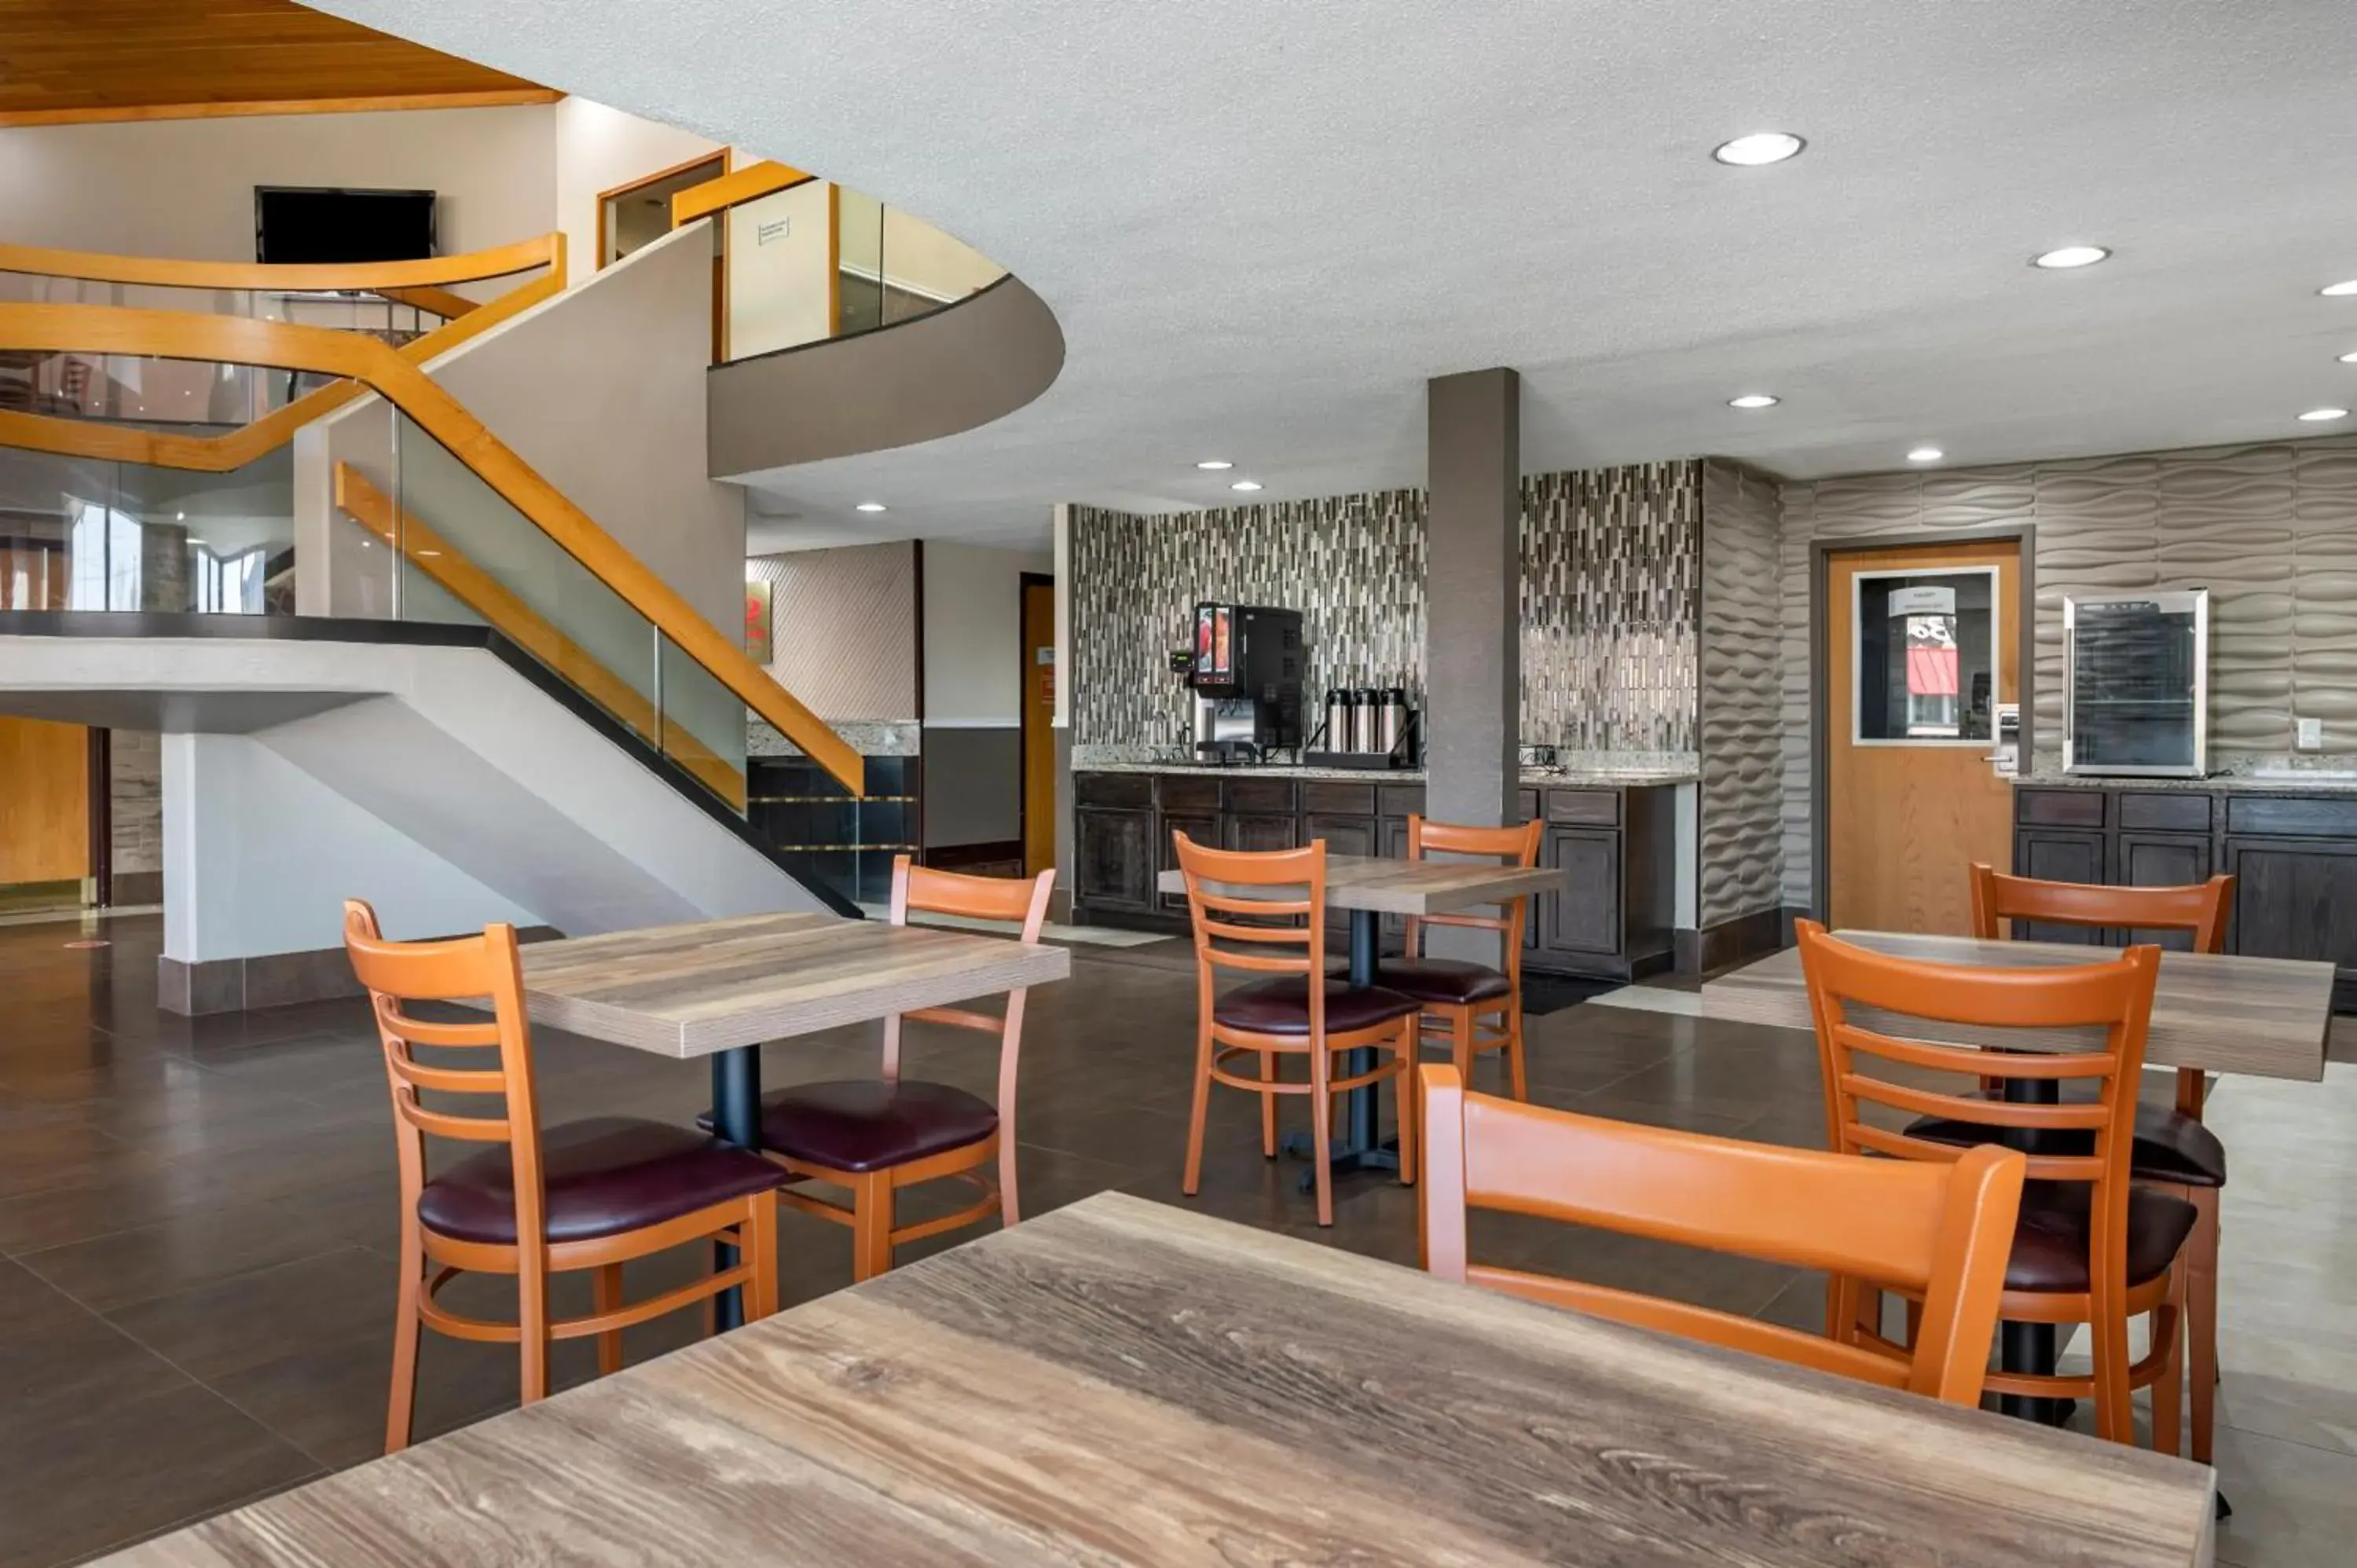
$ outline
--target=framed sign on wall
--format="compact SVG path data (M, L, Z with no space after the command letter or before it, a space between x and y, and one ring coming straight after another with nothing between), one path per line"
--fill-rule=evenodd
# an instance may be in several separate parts
M751 580L746 585L744 643L746 652L754 663L767 667L773 662L772 626L773 583L767 580Z

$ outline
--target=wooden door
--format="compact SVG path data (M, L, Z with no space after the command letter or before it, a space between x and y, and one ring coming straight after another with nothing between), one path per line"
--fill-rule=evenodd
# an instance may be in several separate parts
M91 875L88 732L83 726L0 716L0 889L78 881Z
M1825 843L1828 916L1835 928L1960 934L1970 932L1968 867L1975 860L2004 867L2012 849L2012 787L1991 765L1995 707L2021 701L2019 553L2017 541L1994 541L1831 553L1824 588ZM1903 594L1920 588L1953 595L1947 649L1938 647L1937 615L1902 616Z
M1022 585L1022 704L1023 832L1026 875L1035 875L1055 865L1055 754L1053 730L1056 683L1053 580L1027 575Z

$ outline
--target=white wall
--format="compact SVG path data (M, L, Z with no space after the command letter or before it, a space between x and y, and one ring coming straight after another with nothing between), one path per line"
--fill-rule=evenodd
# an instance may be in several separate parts
M0 132L0 207L8 241L23 244L189 259L252 262L254 258L254 186L263 185L433 189L438 192L439 248L447 254L479 250L545 233L557 225L556 105L210 119L14 128Z
M1048 551L1020 551L929 541L924 544L924 713L928 727L1015 727L1021 722L1021 574L1050 574L1054 560Z
M247 736L179 733L162 736L165 957L187 962L329 949L341 944L341 898L359 896L374 903L389 936L404 940L457 933L500 920L533 926L541 920Z
M719 152L722 145L690 133L644 120L582 98L566 98L553 107L555 225L566 233L570 263L576 278L587 275L596 266L597 205L599 192L640 181L663 169Z
M831 186L814 179L732 209L725 215L728 227L728 290L727 351L730 359L741 359L825 338L833 332Z

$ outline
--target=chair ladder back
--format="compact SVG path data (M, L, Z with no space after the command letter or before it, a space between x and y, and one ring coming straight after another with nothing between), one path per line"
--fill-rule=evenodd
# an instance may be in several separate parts
M2235 877L2221 873L2198 885L2136 886L2065 883L2000 874L1983 862L1971 867L1974 933L1982 940L2000 940L2000 922L2035 921L2082 928L2183 931L2192 936L2195 951L2222 953Z
M1436 822L1414 813L1408 822L1408 859L1422 862L1429 850L1446 854L1491 857L1502 865L1528 869L1539 864L1544 822L1534 818L1516 826L1486 828ZM1520 897L1508 899L1500 915L1437 914L1406 918L1405 952L1411 958L1422 955L1422 929L1428 925L1485 929L1503 934L1504 968L1511 976L1519 977L1522 949L1527 918L1528 898Z
M345 942L356 976L369 992L388 1071L404 1204L414 1208L427 1178L425 1137L508 1144L516 1196L519 1238L544 1235L544 1200L534 1079L517 935L511 923L490 924L480 935L421 943L385 940L371 906L356 898L345 902ZM481 1023L418 1018L403 1004L418 1002L479 1003L488 997L492 1017ZM500 1098L502 1115L460 1114L426 1106L420 1091ZM418 1046L436 1050L497 1051L496 1067L459 1067L417 1059Z
M1324 1036L1325 989L1323 983L1327 844L1322 838L1298 848L1265 852L1225 851L1198 844L1184 832L1173 830L1173 847L1185 884L1198 962L1199 1004L1202 1017L1211 1014L1219 970L1305 977L1312 1038ZM1280 893L1299 888L1299 897L1280 897ZM1254 950L1290 948L1292 952Z
M2027 1162L2016 1152L1985 1144L1945 1165L1867 1160L1611 1121L1467 1091L1452 1066L1427 1064L1420 1069L1428 1161L1419 1213L1426 1266L1433 1273L1556 1305L1965 1402L1977 1399ZM1942 1333L1911 1367L1859 1348L1700 1307L1559 1278L1471 1262L1467 1254L1467 1212L1473 1208L1523 1214L1855 1277L1921 1294ZM1971 1342L1982 1347L1977 1358L1950 1350Z

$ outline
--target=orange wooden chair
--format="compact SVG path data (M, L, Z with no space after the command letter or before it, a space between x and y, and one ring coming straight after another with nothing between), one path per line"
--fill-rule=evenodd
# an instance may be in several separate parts
M2129 1163L2131 1177L2192 1203L2199 1216L2186 1251L2186 1317L2191 1457L2206 1465L2212 1460L2217 1380L2217 1276L2220 1248L2220 1196L2227 1176L2223 1144L2202 1122L2208 1079L2200 1069L2179 1069L2177 1073L2175 1107L2136 1105ZM2001 938L2000 922L2034 921L2083 928L2186 932L2196 952L2222 953L2235 879L2223 874L2194 886L2132 887L2048 882L1999 874L1984 863L1972 866L1974 934L1990 941ZM1999 1132L1983 1122L1926 1117L1909 1128L1910 1135L1952 1143L1991 1141ZM2084 1133L2048 1133L2045 1144L2056 1153L2082 1150L2091 1142Z
M1992 1371L1986 1386L2001 1395L2093 1399L2101 1436L2133 1443L2132 1390L2152 1388L2157 1445L2173 1454L2179 1439L2183 1248L2197 1219L2191 1204L2131 1183L2127 1167L2132 1122L2160 952L2140 945L2105 961L2051 968L1993 969L1924 962L1882 955L1830 937L1817 921L1802 920L1796 929L1823 1062L1828 1131L1838 1153L1953 1163L1990 1145L1940 1143L1867 1119L1867 1111L1976 1121L2026 1142L2030 1188L2021 1206L1998 1315L2003 1321L2091 1326L2092 1376ZM2002 1054L2004 1078L2094 1086L2093 1101L2021 1104L1982 1097L1977 1086L1995 1053L1920 1037L1942 1025L2023 1031L2022 1048ZM1828 1333L1888 1350L1888 1342L1861 1320L1870 1287L1836 1274L1828 1291ZM2127 1319L2150 1315L2152 1351L2141 1361L2129 1361ZM2101 1049L2039 1047L2101 1030ZM2063 1153L2040 1141L2058 1133L2087 1141ZM1945 1074L1974 1086L1949 1092L1924 1086ZM1907 1069L1905 1083L1875 1076L1874 1063Z
M1521 976L1528 898L1516 897L1499 916L1445 914L1407 919L1405 957L1380 962L1375 983L1417 1000L1423 1010L1419 1026L1449 1048L1459 1076L1469 1079L1476 1053L1504 1049L1514 1099L1527 1100ZM1421 861L1428 851L1493 858L1505 865L1526 868L1537 865L1544 824L1535 819L1516 827L1481 828L1438 822L1410 816L1408 858ZM1499 932L1502 942L1501 968L1469 961L1423 956L1421 929L1427 925L1469 928Z
M1420 1068L1426 1165L1419 1210L1423 1263L1430 1273L1531 1299L1970 1406L1980 1399L2027 1162L2019 1153L1984 1145L1942 1166L1864 1160L1606 1120L1467 1091L1456 1068L1429 1063ZM1469 1262L1469 1208L1528 1214L1876 1281L1922 1299L1921 1330L1905 1359L1699 1306L1552 1276Z
M1381 987L1354 987L1325 972L1326 848L1323 839L1294 850L1256 853L1207 849L1178 832L1173 836L1191 911L1199 981L1198 1061L1182 1191L1191 1197L1199 1189L1210 1090L1215 1082L1252 1091L1261 1096L1264 1154L1275 1158L1277 1096L1309 1097L1318 1223L1333 1223L1329 1155L1334 1096L1396 1079L1401 1181L1415 1178L1415 1114L1406 1075L1415 1056L1419 1003ZM1334 1056L1364 1047L1383 1053L1366 1072L1335 1078ZM1282 1082L1277 1063L1287 1057L1307 1057L1308 1082ZM1271 976L1219 994L1216 983L1222 970ZM1258 1078L1246 1079L1227 1070L1225 1064L1250 1056L1258 1059Z
M995 1212L1010 1227L1019 1219L1015 1118L1020 1045L1028 988L1010 990L1000 1017L953 1006L914 1010L885 1019L881 1070L877 1078L802 1084L764 1097L760 1135L767 1155L791 1175L849 1189L849 1206L787 1187L779 1201L852 1228L854 1281L866 1280L892 1269L897 1246L978 1222ZM904 854L896 858L888 922L904 927L911 911L1021 923L1021 941L1039 943L1056 875L1051 869L1030 879L988 877L917 867ZM901 1027L904 1020L941 1024L995 1036L1000 1044L996 1102L953 1086L900 1077ZM896 1195L900 1188L952 1177L976 1187L975 1202L949 1215L903 1226L896 1222Z
M522 1402L546 1395L550 1342L596 1336L600 1373L619 1369L624 1329L741 1286L748 1322L776 1308L776 1167L693 1129L638 1119L605 1118L541 1128L514 927L499 923L475 937L414 944L384 941L371 907L355 899L345 904L346 945L358 979L370 992L390 1078L403 1198L396 1330L386 1431L387 1453L410 1443L421 1325L458 1339L520 1346ZM738 1248L737 1264L635 1305L623 1302L623 1264L668 1249L712 1240ZM518 1284L515 1323L466 1317L437 1303L438 1292L463 1272L513 1275ZM591 1270L594 1310L587 1317L552 1318L547 1287L550 1274ZM457 1022L415 1018L406 1004L488 998L493 1003L490 1020ZM493 1145L428 1176L426 1136ZM494 1113L479 1115L427 1107L420 1092L497 1101ZM492 1066L455 1065L453 1057L489 1051Z

